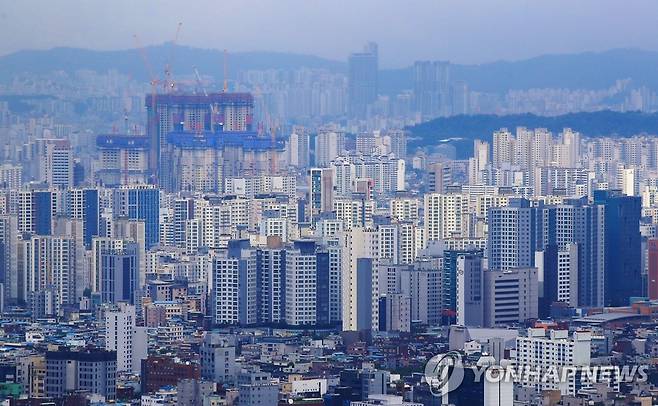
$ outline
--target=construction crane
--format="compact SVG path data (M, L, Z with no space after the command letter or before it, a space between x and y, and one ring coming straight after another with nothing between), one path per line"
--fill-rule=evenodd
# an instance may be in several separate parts
M273 126L270 130L271 140L271 150L270 155L271 153L270 166L270 171L272 176L276 175L277 168L276 155L276 127Z
M223 54L223 74L224 78L223 85L223 92L226 93L228 89L228 54L226 49L224 49Z
M132 109L132 104L130 101L130 96L127 88L124 88L122 98L123 96L123 103L124 109L123 107L124 119L124 128L123 130L126 135L130 135L129 114L129 109ZM128 72L128 80L132 82L132 75Z
M130 163L129 160L129 152L126 148L121 152L123 152L124 164L123 162L124 168L124 184L128 184L129 182Z
M172 69L174 58L175 50L179 36L182 25L182 22L179 22L176 31L174 39L171 45L168 61L165 66L164 75L164 88L165 92L170 93L175 89L175 83L172 77Z
M193 69L195 73L197 84L201 89L203 91L203 95L207 98L209 99L209 96L207 91L203 83L197 67L195 66L194 65ZM214 124L215 116L216 116L214 104L210 100L209 102L210 112L211 116L210 119L210 123L211 131L214 132Z
M150 82L152 89L152 98L154 102L155 100L158 85L160 81L155 75L153 70L150 64L146 51L139 40L137 34L134 34L134 37L138 51L139 51L143 61L145 67L149 76Z
M157 88L160 82L160 80L156 77L152 68L149 62L148 56L140 41L138 36L135 34L133 35L138 50L142 58L143 62L148 74L150 79L151 89L151 110L152 108L151 121L147 127L155 128L155 123L158 118L156 103L157 97ZM155 175L153 181L157 183L157 178ZM156 133L155 137L159 137L160 135ZM155 159L159 159L159 157L155 157ZM149 133L147 136L151 136Z
M124 133L127 135L129 135L129 122L128 109L126 108L124 108Z
M197 84L199 87L203 92L204 96L208 97L208 94L203 84L202 79L199 72L198 68L195 66L193 66L193 68L195 75L197 83Z

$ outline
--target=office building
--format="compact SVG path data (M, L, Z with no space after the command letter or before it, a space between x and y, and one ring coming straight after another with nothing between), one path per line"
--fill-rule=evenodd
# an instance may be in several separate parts
M18 225L16 216L8 215L0 215L0 283L2 283L3 291L2 293L5 301L12 302L17 299L19 286L17 260L18 232Z
M473 286L464 286L469 292L462 292L469 295L469 301L482 296L478 291L477 273L481 271L482 266L475 257L483 258L484 254L482 250L474 249L467 250L445 250L443 254L442 296L441 303L443 324L449 325L455 323L458 310L458 291L459 287L458 278L461 277L460 272L465 271L472 271L472 274L466 275L471 278L467 283L474 285ZM473 266L473 270L460 268L460 265ZM464 257L468 258L468 263L464 264ZM472 287L474 291L469 290Z
M658 239L650 239L647 241L648 259L648 273L647 278L648 284L647 291L647 295L650 300L658 300Z
M31 355L29 356L21 357L16 368L16 382L22 385L25 394L30 397L35 397L37 398L45 396L46 359L44 355Z
M438 163L434 163L429 165L428 170L428 192L433 193L445 193L447 186L452 185L452 166L448 163L440 162Z
M579 284L578 275L578 268L579 264L578 255L579 252L578 245L574 243L569 243L562 249L558 249L557 245L553 244L547 245L543 251L537 251L535 255L535 261L538 271L538 275L542 275L539 281L539 317L550 317L550 309L552 305L558 302L565 303L572 307L578 307L578 291Z
M570 250L570 244L577 244L577 253L569 254L570 258L577 255L578 267L578 285L576 290L570 289L570 293L578 293L578 306L603 306L604 298L605 264L606 259L604 250L606 233L605 208L602 204L589 204L586 197L578 199L568 199L563 204L546 207L541 213L541 217L544 224L541 228L547 233L541 238L543 242L537 245L537 250L546 250L550 244L556 245L558 254L565 260L565 253Z
M207 381L192 379L181 379L177 385L177 395L176 399L178 405L203 406L216 391L216 383L211 381Z
M378 93L378 46L374 43L367 43L362 52L354 53L349 56L348 63L348 102L350 114L354 117L365 118L368 111L368 107L377 99Z
M114 190L114 208L116 217L122 217L133 220L139 220L144 222L145 226L145 245L146 249L150 249L159 242L160 202L160 190L152 186L146 185L138 185L134 186L124 186Z
M488 270L483 273L483 304L484 314L483 323L485 327L508 325L513 325L538 317L538 280L536 268L516 268L504 271L494 270Z
M262 406L278 404L279 400L279 388L278 384L269 382L260 382L256 383L247 383L238 385L239 396L237 402L237 406Z
M446 385L442 387L436 404L445 405L466 406L470 405L501 406L513 404L514 400L514 382L503 377L505 370L497 366L489 366L486 373L493 379L487 379L480 375L481 371L476 367L457 364L448 368L448 373L464 377L459 384L454 380L450 380ZM418 400L426 399L427 396L421 397L426 393L425 390L419 392ZM430 392L429 395L437 397ZM414 400L418 399L414 394ZM502 379L495 379L500 376Z
M83 225L84 243L87 250L91 248L92 238L100 235L100 205L99 190L94 188L71 188L66 190L65 201L65 211L68 217L82 221Z
M100 254L100 267L99 271L100 283L100 294L102 303L116 303L121 301L125 301L131 304L137 303L136 295L140 286L139 282L140 276L137 244L131 242L118 249L105 249Z
M511 199L507 207L493 207L489 209L488 215L489 225L488 246L489 270L504 270L514 268L534 266L534 254L536 250L539 231L537 229L538 224L536 208L530 206L529 201L522 199Z
M594 192L594 204L599 204L605 206L605 287L604 304L610 306L627 306L632 297L638 297L642 295L641 243L641 237L639 229L639 224L641 212L641 198L636 196L624 196L619 191L611 190L599 190Z
M355 227L340 234L341 256L341 270L342 314L341 318L344 331L353 331L368 330L378 326L379 322L376 311L378 298L377 291L378 283L373 271L373 258L377 258L379 250L378 244L379 236L377 231L360 227ZM366 320L369 315L373 317L369 325Z
M116 399L116 380L117 356L116 352L95 349L75 351L67 349L58 349L54 351L47 351L45 357L46 368L45 383L45 396L59 399L69 392L78 391L84 391L101 396L108 401Z
M483 266L484 260L481 252L465 252L456 254L456 279L455 298L456 324L463 326L483 326L484 306L483 287L484 271Z

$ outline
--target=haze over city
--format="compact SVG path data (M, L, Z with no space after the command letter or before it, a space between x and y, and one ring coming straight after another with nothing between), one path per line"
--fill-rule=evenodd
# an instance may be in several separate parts
M255 1L41 1L25 0L0 4L0 406L647 406L658 403L658 3L653 1L442 1Z
M546 54L600 51L617 48L638 48L658 51L658 3L648 0L633 0L626 2L611 0L556 1L502 0L486 1L422 0L406 2L367 0L353 1L252 0L140 1L121 0L108 2L73 0L50 2L29 0L4 2L0 12L0 20L8 37L0 43L0 55L24 49L41 49L64 46L103 50L134 48L133 34L139 34L145 46L172 40L178 21L184 25L180 38L180 44L213 49L229 49L235 52L254 51L275 51L311 54L342 61L352 50L355 44L374 40L380 44L382 67L402 67L420 59L439 59L462 63L475 63L524 59Z

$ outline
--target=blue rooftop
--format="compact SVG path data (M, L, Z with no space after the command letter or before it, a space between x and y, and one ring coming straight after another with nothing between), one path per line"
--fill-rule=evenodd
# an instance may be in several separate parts
M269 135L259 137L257 133L252 131L236 132L210 132L206 131L201 133L189 132L172 132L168 134L167 139L168 143L180 148L193 149L210 149L208 148L220 149L231 146L240 147L251 150L258 150L281 149L285 149L285 139L281 138L276 138L273 142Z

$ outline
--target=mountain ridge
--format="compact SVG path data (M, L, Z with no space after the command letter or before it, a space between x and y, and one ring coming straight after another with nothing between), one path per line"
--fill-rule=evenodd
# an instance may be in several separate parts
M502 94L510 90L524 90L536 88L603 89L613 85L616 80L630 78L635 86L645 86L658 91L658 52L638 49L619 48L606 51L545 55L522 60L510 61L501 60L482 64L452 64L450 73L452 80L464 80L472 90ZM22 50L0 57L0 80L7 80L23 72L44 74L55 71L71 72L81 69L87 69L103 72L113 69L143 81L149 81L150 75L138 49L103 51L66 47L59 47L46 50ZM229 77L234 80L237 72L252 69L264 70L268 69L323 68L335 72L347 72L346 61L338 61L311 55L283 52L265 51L233 52L228 54ZM193 74L193 66L197 66L201 74L223 79L223 52L219 50L176 45L172 67L174 75ZM380 94L393 95L413 87L413 67L380 70ZM172 43L144 47L154 76L162 78L164 67L172 55Z

